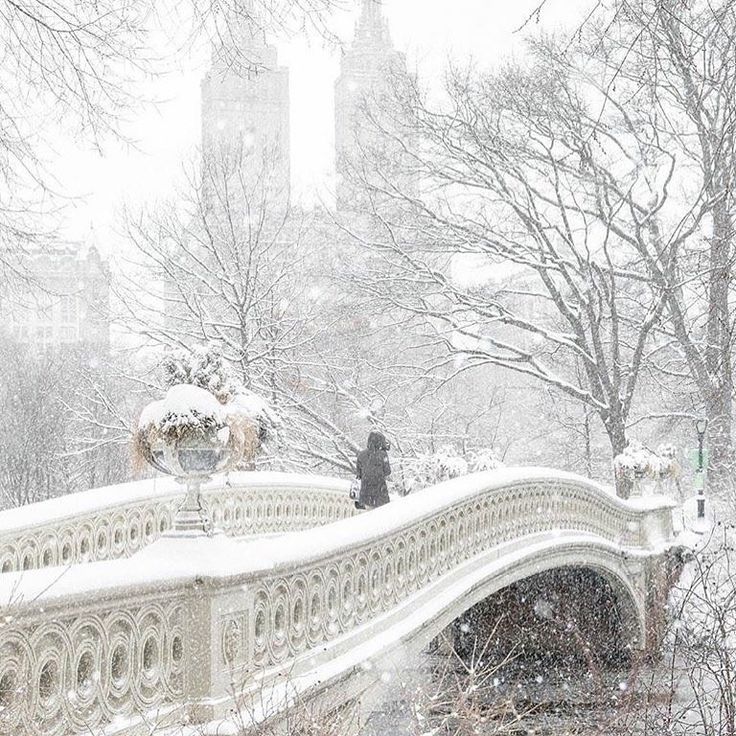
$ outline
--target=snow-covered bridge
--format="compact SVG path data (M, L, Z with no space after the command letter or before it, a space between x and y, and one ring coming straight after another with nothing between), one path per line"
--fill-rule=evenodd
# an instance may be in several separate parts
M397 652L419 650L473 605L510 584L545 570L569 567L592 569L609 582L616 597L627 645L643 648L653 643L677 545L672 523L673 502L661 497L623 501L591 481L557 471L524 468L476 474L435 486L372 512L356 515L347 496L347 483L325 478L256 473L236 474L207 486L203 496L215 523L225 534L194 537L167 536L181 492L171 481L149 481L93 491L0 514L0 728L1 734L134 733L181 731L183 722L191 725L193 733L236 733L233 723L278 717L294 699L318 703L324 711L352 708L375 683L376 674L391 666Z

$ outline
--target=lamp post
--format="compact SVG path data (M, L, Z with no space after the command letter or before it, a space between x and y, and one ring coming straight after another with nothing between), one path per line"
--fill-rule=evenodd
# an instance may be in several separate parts
M703 418L698 418L695 423L698 439L698 450L696 476L696 487L698 491L697 504L697 519L704 522L705 516L705 498L704 494L705 480L704 455L704 443L707 426L707 419Z

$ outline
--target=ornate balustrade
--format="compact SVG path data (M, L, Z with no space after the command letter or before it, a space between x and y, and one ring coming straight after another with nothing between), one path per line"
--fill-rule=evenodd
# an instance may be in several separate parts
M162 533L171 528L174 512L183 497L183 490L172 479L155 479L94 490L0 513L0 573L128 557L159 538ZM333 522L353 515L355 510L347 495L347 483L336 479L273 473L234 473L209 483L202 494L215 526L230 536L258 535L296 531Z
M95 728L147 712L147 718L177 719L185 708L189 722L207 722L220 717L232 704L233 688L249 697L291 676L307 681L309 672L330 665L332 674L357 671L366 651L386 646L387 631L398 626L406 633L427 625L427 615L439 626L463 612L467 592L483 593L480 584L494 574L524 575L524 556L543 567L561 549L588 550L599 565L617 565L625 552L639 559L657 555L673 541L670 501L651 499L638 504L621 501L599 486L572 475L526 468L478 474L445 483L359 517L338 521L327 529L314 529L277 538L237 542L225 538L161 539L130 559L72 567L59 577L58 568L0 576L0 603L7 604L8 618L0 620L0 733L53 735ZM634 581L629 587L635 597L644 595ZM421 607L426 619L412 618ZM446 603L457 600L456 612ZM330 679L321 673L322 686Z

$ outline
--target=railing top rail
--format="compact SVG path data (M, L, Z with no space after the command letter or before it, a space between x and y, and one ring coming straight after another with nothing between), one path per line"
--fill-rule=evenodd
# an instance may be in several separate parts
M329 538L325 538L324 529L311 529L301 532L286 545L272 539L248 540L249 558L268 561L268 567L273 570L292 566L298 562L309 562L337 555L346 548L357 548L396 534L433 517L451 506L485 494L523 488L527 485L561 483L570 488L579 488L583 493L594 494L601 504L630 515L634 518L659 509L676 507L676 502L661 496L623 500L612 489L573 473L538 467L520 467L480 472L443 482L403 498L400 502L378 508L367 514L345 520L331 525ZM258 572L258 567L253 567L250 572Z
M41 527L97 513L130 506L146 501L170 499L183 494L184 488L171 477L156 477L149 479L97 488L19 507L0 511L0 535ZM274 472L235 472L215 478L203 486L204 493L229 487L236 488L271 488L275 490L290 488L316 488L327 491L346 492L346 482L332 477Z
M53 607L54 602L86 599L103 600L115 597L136 596L185 589L197 581L217 585L240 583L287 568L293 568L336 557L349 548L354 550L409 529L456 505L487 493L509 491L541 484L559 484L570 490L579 489L584 496L593 497L611 511L618 511L633 520L643 518L650 512L674 507L670 499L654 498L631 502L622 500L604 487L574 474L542 468L510 468L471 475L445 482L366 514L333 523L327 535L323 527L296 533L277 539L257 540L237 543L223 538L215 538L203 545L201 540L162 539L130 559L95 563L62 570L55 568L36 571L24 581L22 572L0 576L0 605L5 605L20 593L24 601ZM329 480L344 489L344 482Z

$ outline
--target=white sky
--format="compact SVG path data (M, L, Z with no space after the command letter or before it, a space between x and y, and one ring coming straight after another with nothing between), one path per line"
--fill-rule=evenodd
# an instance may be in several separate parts
M194 160L200 135L200 107L199 84L207 68L208 58L204 52L200 58L183 59L181 71L157 81L150 96L163 101L146 106L125 129L126 136L136 141L136 148L111 143L102 154L67 144L54 166L64 191L75 199L66 216L65 235L75 239L85 239L92 224L101 250L113 253L125 248L119 233L120 213L124 205L135 210L171 196L182 179L182 163ZM418 71L424 81L440 80L449 60L463 63L472 60L480 66L488 66L521 50L524 35L514 33L540 0L384 0L384 11L388 18L395 45L407 54L410 69ZM333 86L339 71L340 49L320 40L293 39L277 41L280 63L290 68L292 178L296 197L308 202L330 189L334 163ZM574 27L592 0L549 0L541 18L544 28ZM346 42L351 39L356 14L343 12L332 18L331 27Z

